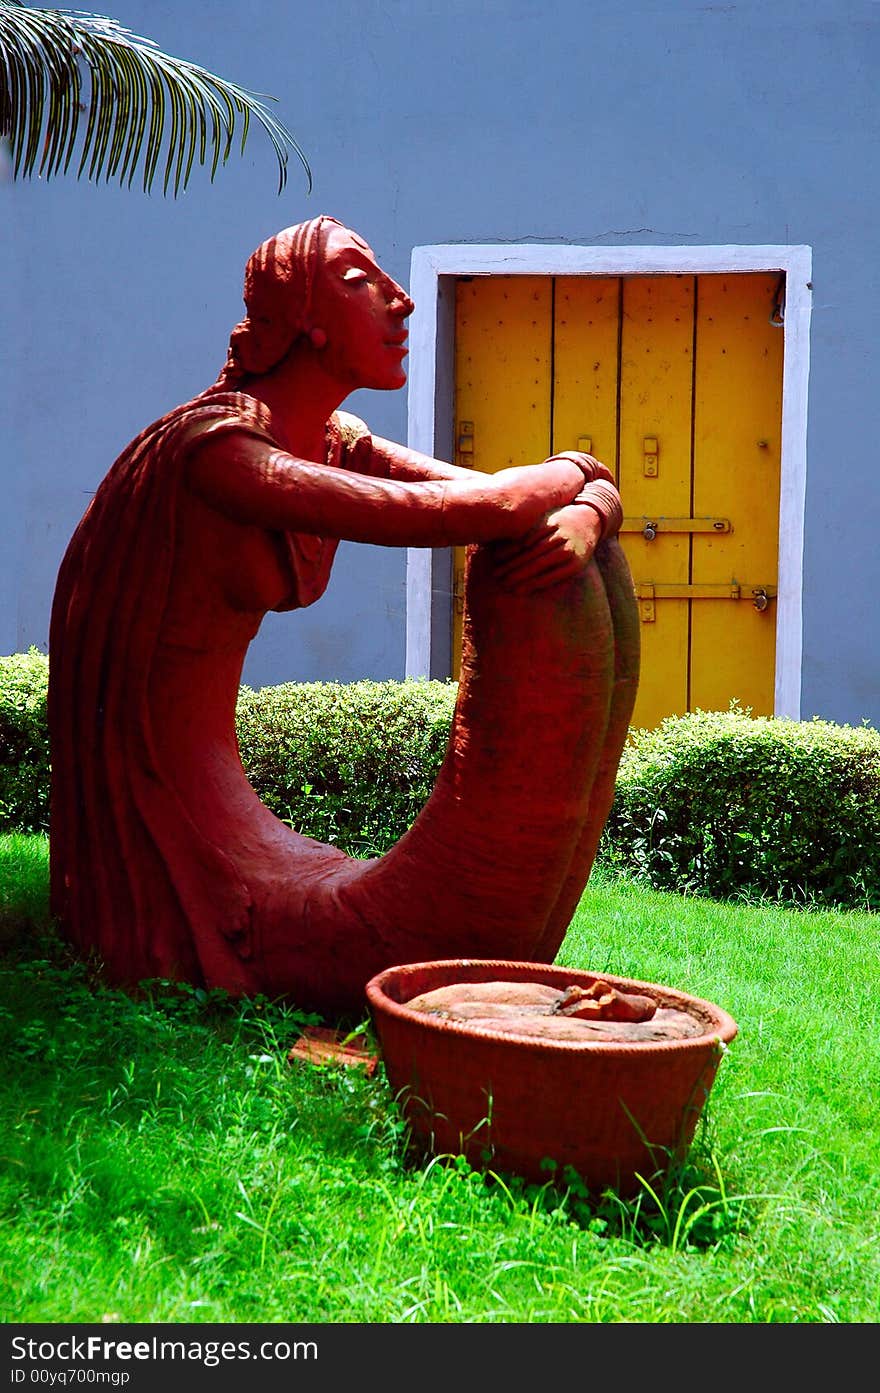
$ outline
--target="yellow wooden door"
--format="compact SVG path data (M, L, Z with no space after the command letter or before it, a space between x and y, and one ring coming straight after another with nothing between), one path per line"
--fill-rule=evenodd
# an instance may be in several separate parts
M781 424L782 333L773 320L778 284L776 275L750 274L556 278L484 277L458 283L456 331L456 462L489 471L567 448L583 449L603 460L618 477L626 515L622 538L636 582L642 626L642 676L633 724L654 727L664 716L696 709L725 709L734 698L760 715L773 711ZM461 555L456 557L455 662L460 652Z

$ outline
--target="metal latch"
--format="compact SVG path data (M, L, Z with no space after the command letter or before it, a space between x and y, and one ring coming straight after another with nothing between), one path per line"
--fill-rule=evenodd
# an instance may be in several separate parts
M656 477L659 473L659 457L658 438L649 436L644 438L643 445L644 452L643 469L644 477Z
M635 587L641 621L645 623L654 622L656 617L655 602L662 599L726 599L735 600L750 599L758 612L766 612L770 601L777 593L777 587L768 585L751 586L732 581L724 584L637 583Z
M728 534L733 531L732 524L728 518L711 517L687 517L681 516L643 515L639 517L625 517L620 530L625 533L640 533L648 541L653 541L660 532L672 534L714 533L719 534Z

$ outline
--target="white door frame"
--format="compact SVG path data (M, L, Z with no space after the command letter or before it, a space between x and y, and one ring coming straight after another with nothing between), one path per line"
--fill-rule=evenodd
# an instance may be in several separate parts
M810 246L661 246L587 247L567 245L441 244L414 248L411 264L411 293L416 305L410 328L410 375L408 401L408 442L410 447L435 457L444 413L450 421L453 408L451 374L444 366L451 352L452 321L448 306L441 315L442 278L485 275L603 276L777 271L786 273L783 380L775 696L776 715L800 718L802 649L802 592L812 255ZM430 673L432 552L420 549L407 550L406 641L406 676L421 677ZM449 400L438 400L438 376Z

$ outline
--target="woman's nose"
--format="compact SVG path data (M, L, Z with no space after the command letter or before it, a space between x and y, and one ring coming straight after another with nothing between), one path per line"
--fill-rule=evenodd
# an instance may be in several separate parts
M402 318L407 317L413 313L415 307L413 301L397 283L391 282L389 286L389 293L390 309Z

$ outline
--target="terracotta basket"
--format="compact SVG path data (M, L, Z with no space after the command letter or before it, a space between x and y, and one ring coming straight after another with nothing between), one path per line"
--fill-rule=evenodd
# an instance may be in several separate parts
M602 979L619 989L651 996L661 1006L686 1012L700 1024L699 1033L686 1039L578 1042L523 1039L412 1010L402 1003L420 994L455 983L496 981L536 982L562 990L571 985L589 987L599 974L525 962L455 959L394 966L373 977L366 990L387 1072L417 1145L430 1154L464 1154L473 1166L511 1172L542 1184L555 1173L541 1162L553 1160L559 1177L571 1165L594 1191L611 1186L624 1195L638 1189L637 1173L647 1178L687 1152L725 1047L737 1035L737 1023L716 1005L664 986L601 974Z

